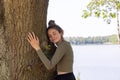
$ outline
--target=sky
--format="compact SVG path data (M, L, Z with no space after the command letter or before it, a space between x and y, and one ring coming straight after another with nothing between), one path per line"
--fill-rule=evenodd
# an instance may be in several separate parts
M106 24L106 22L104 22L104 20L100 18L90 17L86 19L85 19L81 17L83 13L83 10L85 10L87 5L91 0L49 0L48 10L47 23L50 20L55 20L56 24L58 24L64 31L64 36L67 37L87 37L100 36L104 36L108 35L117 34L117 26L116 19L113 19L111 23L112 24Z

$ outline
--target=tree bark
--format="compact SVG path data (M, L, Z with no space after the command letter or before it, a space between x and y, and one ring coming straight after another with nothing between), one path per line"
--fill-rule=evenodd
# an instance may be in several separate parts
M38 56L35 51L26 40L26 36L28 33L33 31L39 37L40 41L43 51L47 52L45 51L48 49L44 48L47 46L46 27L47 12L48 4L48 0L0 0L0 37L1 35L0 42L0 80L53 80L54 72L54 70L48 71L40 60Z
M118 42L120 45L120 31L119 18L119 12L117 7L117 25L118 37Z
M6 44L4 43L6 43L5 39L5 35L4 32L5 34L4 23L4 1L2 0L0 0L0 80L8 80L8 67L7 63L6 50Z

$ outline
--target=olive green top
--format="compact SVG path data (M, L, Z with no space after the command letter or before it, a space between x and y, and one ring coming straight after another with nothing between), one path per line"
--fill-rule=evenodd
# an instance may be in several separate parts
M57 45L57 48L54 55L53 56L51 60L50 60L46 57L42 51L43 50L38 50L37 53L41 60L49 71L51 69L57 65L57 72L73 72L73 51L71 46L69 42L65 41L61 41L63 42L59 42Z

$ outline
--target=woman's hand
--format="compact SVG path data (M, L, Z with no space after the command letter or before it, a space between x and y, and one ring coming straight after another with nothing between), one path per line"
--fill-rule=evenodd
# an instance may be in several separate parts
M37 51L40 49L39 43L39 39L38 38L35 34L36 33L32 32L28 34L27 37L28 42L30 43L33 48Z

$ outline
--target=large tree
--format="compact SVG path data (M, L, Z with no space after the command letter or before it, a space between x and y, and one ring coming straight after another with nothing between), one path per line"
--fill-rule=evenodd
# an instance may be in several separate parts
M47 42L46 31L46 26L47 12L48 4L49 0L0 0L0 80L53 80L54 70L48 71L43 64L39 58L35 51L29 44L26 39L26 35L30 32L34 31L39 38L43 50L47 55L49 52L49 50Z
M103 18L109 25L111 23L111 19L116 18L117 19L117 23L118 37L119 45L120 43L120 27L119 23L120 25L119 20L119 15L120 5L120 1L118 0L91 0L91 2L89 2L88 6L87 4L87 10L83 10L84 14L83 15L84 18L86 18L90 16L94 16L99 18L99 17Z

